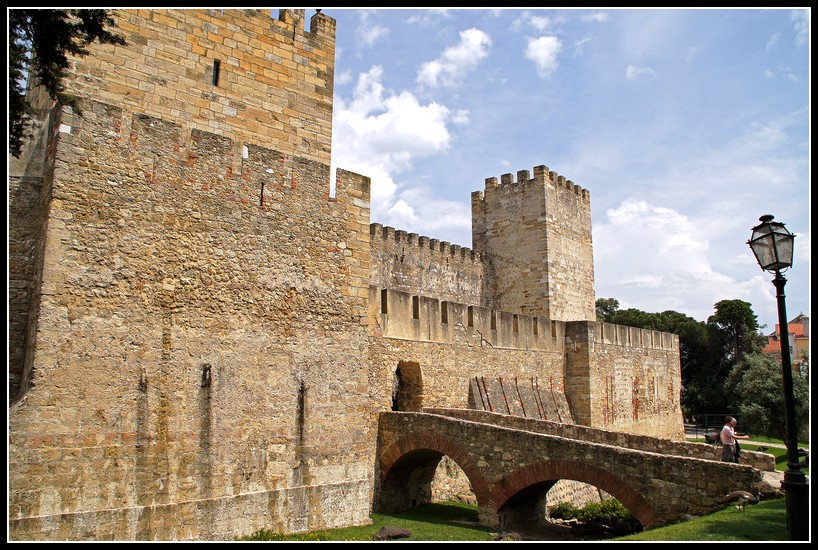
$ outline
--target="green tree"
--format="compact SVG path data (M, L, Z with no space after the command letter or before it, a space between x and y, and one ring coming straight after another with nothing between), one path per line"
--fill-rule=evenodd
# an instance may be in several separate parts
M707 325L713 328L718 337L726 362L732 367L743 354L761 351L765 343L764 337L758 333L759 327L757 318L752 309L752 305L740 299L718 301L715 305L716 313L708 318Z
M600 298L595 301L596 313L596 320L600 322L610 322L610 318L619 310L619 301L614 298Z
M125 40L108 30L116 25L108 10L99 9L10 9L8 15L9 39L9 153L19 157L23 145L29 136L27 128L35 111L26 98L27 79L31 79L45 89L51 98L67 105L77 107L77 101L65 93L63 81L69 66L69 56L83 56L88 53L86 46L94 42L117 44L126 44Z
M775 359L764 353L750 353L743 356L732 369L725 386L733 397L743 425L747 426L757 433L786 440L785 414L781 414L785 407L784 401L782 368ZM795 404L797 431L801 433L801 428L807 422L809 413L808 403L809 395L809 386L807 378L793 370L793 389Z
M706 323L712 356L707 377L711 385L705 388L707 401L709 405L709 412L723 412L735 410L739 404L725 384L731 371L745 355L761 352L766 340L759 332L757 317L753 311L751 304L737 299L719 301L714 305L715 313L709 317Z

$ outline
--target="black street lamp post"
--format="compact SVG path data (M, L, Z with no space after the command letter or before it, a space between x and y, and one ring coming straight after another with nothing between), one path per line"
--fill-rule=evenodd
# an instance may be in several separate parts
M797 434L791 360L784 288L786 281L780 271L792 266L794 235L787 230L782 222L773 222L773 215L765 215L758 219L761 223L755 227L748 243L762 269L776 274L773 283L777 291L777 302L781 344L783 386L784 390L787 457L788 461L782 484L786 500L787 529L791 540L808 540L809 514L809 490L808 481L800 467L797 444Z

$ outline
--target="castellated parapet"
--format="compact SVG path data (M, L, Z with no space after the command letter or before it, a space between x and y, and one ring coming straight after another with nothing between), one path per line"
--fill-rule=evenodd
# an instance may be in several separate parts
M590 320L595 318L595 302L591 229L590 192L541 165L534 168L533 179L528 170L518 171L516 182L511 174L501 176L499 185L495 177L485 179L485 190L472 193L473 247L484 259L490 276L485 278L484 295L486 305L500 309L540 315L559 320Z
M484 266L480 255L473 250L446 242L374 223L370 227L371 253L370 284L382 288L388 288L415 294L424 294L438 297L443 300L472 304L481 304L482 281Z
M564 323L554 321L547 322L535 317L449 301L371 286L370 291L370 314L376 316L380 335L387 338L457 344L472 347L483 347L563 352Z

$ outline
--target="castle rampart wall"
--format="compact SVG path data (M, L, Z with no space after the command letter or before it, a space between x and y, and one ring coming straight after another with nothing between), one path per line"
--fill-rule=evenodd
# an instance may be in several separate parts
M370 227L372 258L370 284L382 288L387 288L417 295L433 296L444 301L472 304L481 304L484 266L479 254L470 249L442 241L373 223Z
M585 426L680 440L684 439L683 423L680 400L681 393L679 340L677 335L596 322L575 322L566 324L566 393L577 423Z
M562 352L562 336L564 324L556 321L545 321L526 315L493 310L489 308L461 304L389 289L381 289L370 285L369 296L370 314L380 335L387 338L465 344L473 347L542 350Z
M542 321L529 316L456 303L370 286L369 295L371 331L374 337L394 341L391 345L375 346L387 359L383 368L393 373L399 362L419 363L424 381L422 406L451 406L503 410L478 404L474 381L476 377L491 380L537 379L539 384L566 397L575 423L587 426L675 439L684 438L680 414L679 343L677 335L606 323ZM486 387L483 393L496 395L504 400L506 409L524 417L525 398L509 399L504 389L499 393ZM438 372L438 364L461 364L460 370L452 370L449 378L430 386L426 379L429 372ZM503 355L500 350L516 350L531 352L523 362L516 354ZM462 391L472 396L467 405L442 405L446 403L463 403ZM486 359L473 360L475 349L486 353ZM547 418L561 418L558 407ZM382 357L375 353L372 360L377 364ZM460 354L467 354L472 359L462 359ZM425 346L424 341L440 346Z

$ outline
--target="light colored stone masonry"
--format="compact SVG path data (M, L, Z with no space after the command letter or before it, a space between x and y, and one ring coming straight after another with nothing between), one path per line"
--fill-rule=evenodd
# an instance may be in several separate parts
M589 194L541 166L473 195L475 250L369 223L369 178L339 169L334 198L329 193L335 21L323 12L313 15L306 30L304 10L282 10L276 19L266 10L137 10L113 11L128 46L92 45L87 56L73 60L67 86L80 99L81 113L39 99L42 130L20 159L10 159L9 366L9 527L12 540L226 540L261 529L294 532L367 523L376 492L377 424L382 411L478 406L471 384L482 378L487 396L496 396L497 380L536 380L583 425L672 438L680 438L678 338L595 324ZM523 255L511 261L499 252L512 243ZM537 200L519 201L528 192Z
M517 171L516 182L511 174L502 175L499 185L495 177L485 179L485 190L472 193L473 249L486 259L488 276L484 280L484 305L498 309L544 316L551 319L567 321L595 319L595 303L591 228L590 193L540 164L535 167L533 179L528 170Z

